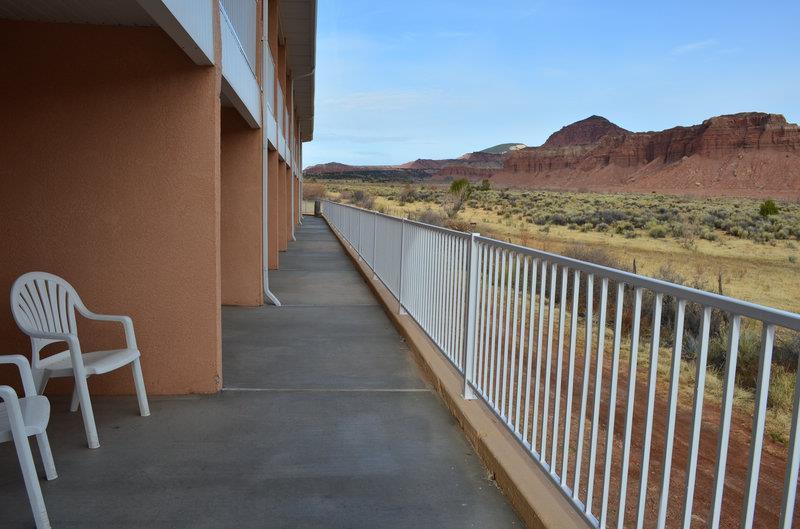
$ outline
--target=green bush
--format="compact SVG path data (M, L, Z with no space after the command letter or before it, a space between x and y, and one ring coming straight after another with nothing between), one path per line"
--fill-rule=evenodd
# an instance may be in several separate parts
M650 227L648 231L648 235L652 238L658 239L666 237L667 233L667 228L664 226L659 224L655 224Z
M779 210L775 202L771 199L767 199L761 204L759 209L759 213L762 217L766 217L778 214Z

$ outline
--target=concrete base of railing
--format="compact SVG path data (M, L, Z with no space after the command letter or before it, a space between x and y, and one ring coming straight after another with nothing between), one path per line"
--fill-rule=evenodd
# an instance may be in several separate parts
M469 441L497 484L527 527L539 529L556 529L585 528L590 527L544 472L531 458L491 411L480 400L467 400L462 397L463 378L439 351L419 325L398 306L398 302L385 286L374 275L368 266L337 232L333 230L364 279L381 302L386 312L415 354L415 361L460 425Z

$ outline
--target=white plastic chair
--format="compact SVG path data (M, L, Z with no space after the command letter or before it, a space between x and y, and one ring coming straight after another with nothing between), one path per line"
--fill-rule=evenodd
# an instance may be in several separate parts
M11 296L12 314L19 328L30 337L32 349L32 371L37 383L38 394L42 394L49 378L74 376L75 384L70 410L75 412L80 406L89 448L98 448L99 443L86 379L92 375L107 373L131 363L141 417L150 415L140 362L140 355L135 338L132 320L127 316L117 316L96 314L87 309L75 290L66 280L52 274L41 272L30 272L19 277L12 286ZM83 353L77 335L76 311L87 319L122 323L125 332L126 348ZM66 342L69 349L44 358L40 357L41 349L54 342Z
M0 439L0 443L14 441L26 488L37 529L50 528L50 525L28 439L29 436L36 436L47 479L53 481L57 476L46 431L50 413L50 406L47 398L37 394L30 366L26 358L20 355L0 356L0 364L15 364L19 369L23 386L25 397L20 399L12 387L0 385Z

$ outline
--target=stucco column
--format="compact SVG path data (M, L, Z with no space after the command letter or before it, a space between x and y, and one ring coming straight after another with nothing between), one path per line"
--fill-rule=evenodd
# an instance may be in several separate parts
M292 169L287 165L284 166L285 174L285 183L287 192L286 195L285 223L286 227L286 236L287 246L288 248L288 243L292 238L292 227L293 223L292 216L292 202L293 198L292 187Z
M295 177L294 180L295 191L296 203L296 208L295 223L299 225L302 214L302 198L300 195L301 190L299 178Z
M279 197L278 214L278 224L279 228L278 239L278 250L283 251L288 250L288 207L289 203L287 179L287 170L286 165L282 160L278 160L278 172L277 172L279 184L278 197Z
M280 213L280 189L279 156L277 151L271 150L268 154L268 213L269 217L268 228L268 263L269 269L277 269L279 265Z

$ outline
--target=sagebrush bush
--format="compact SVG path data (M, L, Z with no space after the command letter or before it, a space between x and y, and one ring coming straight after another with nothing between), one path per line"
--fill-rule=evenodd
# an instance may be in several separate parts
M652 238L658 239L666 237L667 233L667 228L660 224L653 224L648 230L648 235Z
M445 215L430 208L429 208L413 216L413 220L416 220L423 223L430 224L438 226L444 226L446 219Z
M308 200L315 200L323 198L326 194L326 189L324 184L320 183L308 182L304 182L302 188L303 195L303 199Z
M796 375L782 366L778 365L772 367L771 377L768 395L768 406L773 409L791 413L793 406L795 387Z

